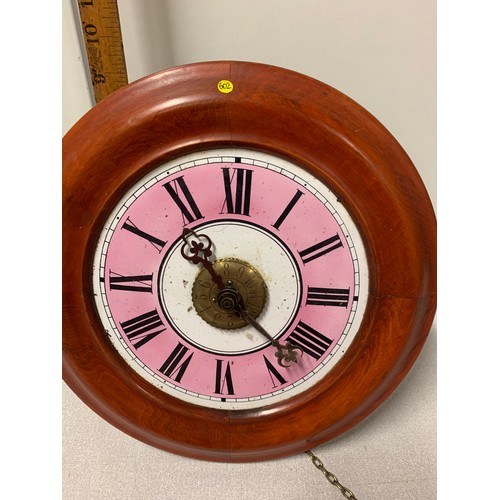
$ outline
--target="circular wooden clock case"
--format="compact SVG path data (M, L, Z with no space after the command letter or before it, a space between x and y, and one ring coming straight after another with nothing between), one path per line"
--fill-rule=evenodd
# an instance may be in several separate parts
M426 189L406 153L385 128L362 107L329 86L295 72L261 64L225 61L187 65L148 76L108 96L79 120L63 139L63 377L67 384L94 411L122 431L159 449L199 459L242 462L269 459L305 451L350 429L380 405L403 379L418 355L430 329L436 309L436 220ZM225 315L216 299L219 292L207 269L182 257L193 238L210 240L215 273L236 289L256 319L281 345L291 341L299 356L296 362L280 362L270 341L245 322L234 324L234 310Z

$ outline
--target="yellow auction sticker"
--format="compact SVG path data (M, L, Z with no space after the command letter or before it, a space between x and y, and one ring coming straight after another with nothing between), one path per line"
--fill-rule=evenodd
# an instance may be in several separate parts
M218 82L217 86L218 90L222 93L228 93L232 92L234 87L232 82L228 80L222 80Z

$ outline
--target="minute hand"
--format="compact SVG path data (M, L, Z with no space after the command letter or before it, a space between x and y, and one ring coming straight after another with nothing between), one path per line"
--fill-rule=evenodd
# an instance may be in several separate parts
M280 344L278 340L274 339L257 321L248 314L242 306L240 301L235 308L235 312L251 326L268 339L277 350L275 354L278 360L278 364L283 367L290 367L290 364L283 364L286 363L297 363L297 351L302 355L303 351L300 347L290 343L291 342L286 342L286 344Z

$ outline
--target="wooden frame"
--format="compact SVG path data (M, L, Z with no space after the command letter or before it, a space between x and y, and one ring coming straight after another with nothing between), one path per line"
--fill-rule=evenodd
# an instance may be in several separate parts
M413 364L430 330L436 307L436 220L425 187L405 151L376 119L349 98L326 85L298 73L266 65L228 61L188 65L149 76L115 92L92 109L68 132L63 141L63 377L67 384L93 410L121 430L159 449L200 459L241 462L268 459L305 451L346 431L368 415L389 396ZM344 357L322 381L305 393L263 410L226 411L197 407L171 397L147 383L128 366L108 340L96 312L91 283L92 259L97 237L110 210L128 188L156 165L189 152L224 146L251 148L280 156L311 171L338 195L358 226L368 253L370 277L369 301L361 329ZM231 93L221 93L217 87L220 80L229 80L234 87Z

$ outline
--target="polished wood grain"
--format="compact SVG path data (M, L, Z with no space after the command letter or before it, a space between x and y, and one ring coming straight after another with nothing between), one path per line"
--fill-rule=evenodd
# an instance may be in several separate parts
M149 76L113 93L87 113L63 139L63 379L85 403L105 419L128 434L160 449L201 459L239 462L268 459L304 451L344 432L365 418L389 396L414 363L428 334L436 309L436 220L427 192L412 162L391 134L369 113L346 96L324 84L300 74L267 65L225 61L184 66ZM220 146L242 146L276 154L304 167L332 188L358 225L368 254L370 277L369 303L359 332L349 350L333 370L311 390L275 406L258 410L232 411L213 410L186 404L156 389L131 370L108 341L95 310L91 281L93 251L105 218L127 188L160 163L185 153ZM226 95L218 91L217 83L224 78L234 83L234 90Z

